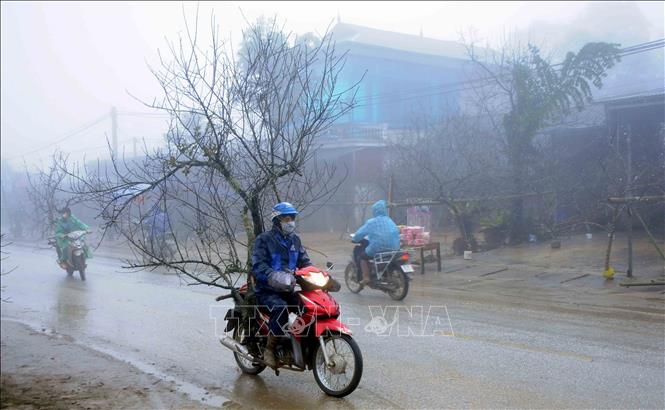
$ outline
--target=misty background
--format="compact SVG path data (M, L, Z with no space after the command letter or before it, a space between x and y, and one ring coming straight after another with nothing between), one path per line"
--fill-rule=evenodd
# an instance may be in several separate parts
M375 2L206 2L202 3L104 2L2 2L2 111L1 115L2 159L13 167L38 166L58 148L71 153L71 159L108 157L106 139L111 137L110 107L118 108L118 137L120 149L131 154L135 138L149 146L162 144L167 117L147 108L138 100L150 102L162 92L148 68L159 63L158 49L166 50L166 40L175 38L184 28L184 16L191 19L199 8L202 30L209 28L208 17L213 9L220 29L234 45L239 44L243 27L261 16L276 17L285 30L300 34L311 32L322 34L337 21L442 40L459 41L461 33L473 30L476 36L491 45L498 44L506 33L514 33L537 44L555 60L591 41L615 42L628 46L664 37L663 2L389 2L380 4ZM640 74L662 88L663 66L662 49L648 54L653 64L640 67L632 84L612 84L612 72L601 93L617 95L631 87L646 89L655 87L640 81ZM613 70L628 69L625 62Z

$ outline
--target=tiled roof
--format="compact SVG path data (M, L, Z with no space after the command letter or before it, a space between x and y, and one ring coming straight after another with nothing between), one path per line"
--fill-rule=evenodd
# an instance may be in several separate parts
M631 92L623 94L616 95L612 95L604 96L594 101L596 103L604 104L608 103L617 102L627 102L630 100L636 100L660 96L662 100L665 96L665 87L657 88L646 90Z
M339 43L345 42L368 45L429 55L468 60L467 52L463 44L451 41L440 40L408 34L393 32L345 23L337 23L331 31L334 40Z

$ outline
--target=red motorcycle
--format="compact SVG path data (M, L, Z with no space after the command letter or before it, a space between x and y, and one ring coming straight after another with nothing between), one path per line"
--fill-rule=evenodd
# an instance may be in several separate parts
M362 376L363 364L361 352L350 331L338 318L340 311L339 306L329 292L339 291L340 285L325 271L312 266L295 271L296 283L301 288L296 291L301 303L289 313L289 327L286 338L275 349L275 357L279 365L275 372L279 376L279 369L298 371L312 370L317 384L326 394L336 397L346 396L355 390ZM263 357L263 352L266 346L270 313L265 307L257 307L256 298L247 284L239 288L233 288L230 294L218 297L217 301L233 297L235 306L226 313L226 333L220 337L220 343L233 351L236 362L243 373L254 375L261 373L266 367Z

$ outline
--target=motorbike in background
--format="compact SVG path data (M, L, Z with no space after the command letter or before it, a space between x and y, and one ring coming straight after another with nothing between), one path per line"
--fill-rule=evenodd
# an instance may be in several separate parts
M402 300L407 296L409 288L409 282L414 271L413 267L409 262L410 256L408 252L401 250L396 251L380 252L368 261L370 266L370 279L369 288L380 290L386 293L394 300ZM354 293L358 293L363 290L364 286L361 282L363 278L362 271L360 267L360 261L353 257L355 251L352 255L352 259L348 264L345 270L345 281L349 290ZM369 242L365 239L355 246L362 247L366 247Z
M68 276L72 276L77 270L79 273L82 281L86 281L86 276L85 271L87 267L86 258L87 245L85 241L85 235L92 231L78 230L66 234L65 237L68 243L64 251L65 255L64 261L59 264L60 267L67 271ZM61 250L58 248L55 237L50 237L48 240L48 244L55 247L58 253L58 260L62 259L60 254Z

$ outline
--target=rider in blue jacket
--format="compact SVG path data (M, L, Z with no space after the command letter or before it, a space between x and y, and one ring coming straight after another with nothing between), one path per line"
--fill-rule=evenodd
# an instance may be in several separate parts
M275 369L277 365L274 354L274 348L277 342L277 337L284 336L284 330L288 321L288 306L299 306L299 299L294 292L295 278L292 274L295 270L311 265L309 257L295 231L295 218L298 213L295 207L287 202L282 202L275 205L272 210L271 217L273 224L272 229L259 235L255 241L252 257L252 271L256 280L255 289L255 294L260 305L268 307L271 311L269 323L270 330L264 355L264 362Z
M365 238L368 243L367 248L357 247L354 250L355 257L360 260L361 269L363 274L363 279L362 284L366 285L370 282L369 273L369 260L378 252L394 251L400 249L400 234L399 229L387 213L386 204L384 200L378 200L372 207L374 217L366 221L353 235L353 243L361 243Z
M147 227L149 227L149 238L150 248L152 252L161 252L163 248L169 226L168 216L163 209L164 205L155 205L151 215L147 218L146 223Z

